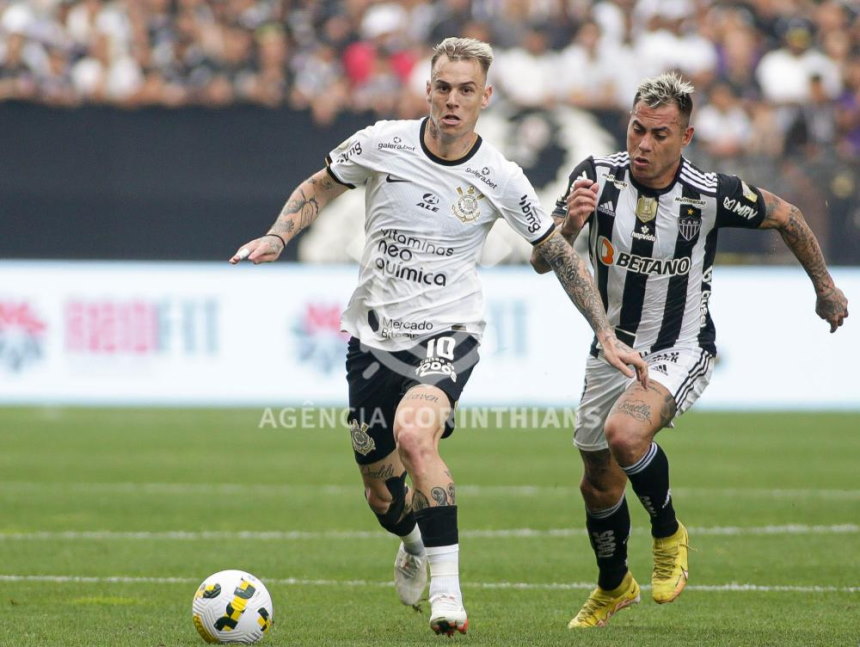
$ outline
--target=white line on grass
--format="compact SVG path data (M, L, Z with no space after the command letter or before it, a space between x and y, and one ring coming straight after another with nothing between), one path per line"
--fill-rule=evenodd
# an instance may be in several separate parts
M63 541L108 540L165 540L188 541L230 540L271 540L276 541L338 539L352 540L361 539L388 539L388 535L381 530L363 531L330 531L39 531L15 533L0 533L0 541L23 541L40 540ZM810 525L790 524L777 526L745 527L736 526L688 528L691 535L744 536L773 535L823 535L860 533L860 525L854 524L824 525ZM584 535L586 530L579 528L543 529L516 528L512 529L461 530L460 535L466 538L531 538L568 537ZM647 534L647 529L634 529L632 534Z
M254 494L287 496L305 493L315 495L350 495L361 489L360 483L352 485L206 483L126 482L60 482L52 483L41 481L0 481L0 492L41 491L71 493L116 493L182 495L225 495ZM860 500L860 489L826 489L804 488L785 489L773 488L713 488L680 487L672 489L676 496L714 498L752 498L799 499L809 498L835 500ZM518 496L527 497L561 495L579 498L579 487L574 485L541 486L535 485L457 485L457 493L466 496Z
M125 583L134 584L198 584L200 580L186 577L79 576L69 575L28 575L0 574L0 582L90 583L95 584ZM854 587L783 585L765 585L730 583L719 585L688 585L686 589L711 592L743 592L860 593L860 587ZM594 587L594 583L545 583L501 582L467 583L460 584L466 588L490 589L541 590L589 590ZM338 580L287 578L263 578L268 585L318 586L367 587L390 587L392 582L385 582L362 580ZM642 589L649 589L650 585L642 585Z

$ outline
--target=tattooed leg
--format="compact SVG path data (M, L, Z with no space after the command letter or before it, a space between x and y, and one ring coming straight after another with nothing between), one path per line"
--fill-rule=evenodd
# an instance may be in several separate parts
M620 466L624 467L632 464L641 458L647 452L656 433L671 421L675 414L676 406L673 397L663 385L652 381L646 389L638 383L634 383L619 397L608 417L605 426L605 434L613 456Z
M410 389L400 402L395 418L394 432L400 458L409 474L415 490L413 504L416 510L425 507L453 505L454 483L450 472L441 457L438 448L445 422L450 414L451 408L448 398L440 389L427 385L419 385Z

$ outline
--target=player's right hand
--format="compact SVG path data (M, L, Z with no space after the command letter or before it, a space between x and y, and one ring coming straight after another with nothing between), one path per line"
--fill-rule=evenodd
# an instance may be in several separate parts
M597 207L597 195L599 188L598 184L592 180L585 178L575 180L566 200L567 208L567 214L562 227L562 233L566 236L577 235L584 226L587 220Z
M597 336L603 350L603 356L606 361L627 377L634 377L647 390L649 383L648 365L641 354L616 338L614 334L601 332Z
M253 240L241 246L228 262L235 265L244 260L247 260L254 264L276 261L285 247L279 238L275 236L264 236Z

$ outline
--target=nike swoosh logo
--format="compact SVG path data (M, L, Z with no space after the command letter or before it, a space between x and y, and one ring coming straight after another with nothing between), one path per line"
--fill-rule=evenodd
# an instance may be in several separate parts
M403 182L407 182L410 180L394 177L390 174L388 174L386 178L386 181L390 183Z

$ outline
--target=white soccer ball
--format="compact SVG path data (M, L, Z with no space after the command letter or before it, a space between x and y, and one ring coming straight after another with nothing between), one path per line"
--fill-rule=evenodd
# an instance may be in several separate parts
M273 606L271 596L262 582L254 576L241 570L224 570L207 577L198 588L195 594L192 606L193 623L201 636L208 643L228 643L251 644L261 640L273 624Z

